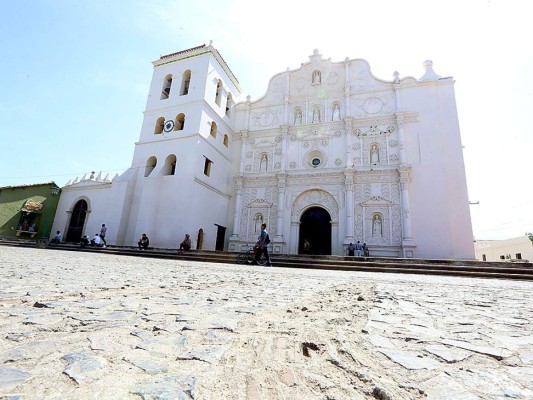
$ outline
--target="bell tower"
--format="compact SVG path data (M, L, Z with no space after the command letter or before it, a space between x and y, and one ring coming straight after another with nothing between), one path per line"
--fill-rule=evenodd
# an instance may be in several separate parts
M153 62L154 69L139 139L135 146L131 173L135 175L134 193L129 218L126 243L133 243L143 233L147 233L151 241L159 247L174 247L187 232L193 239L193 248L199 243L206 249L212 250L226 241L228 234L224 232L229 223L227 219L230 207L233 176L238 164L232 148L233 136L232 130L233 106L241 93L239 83L217 50L210 43L163 56Z

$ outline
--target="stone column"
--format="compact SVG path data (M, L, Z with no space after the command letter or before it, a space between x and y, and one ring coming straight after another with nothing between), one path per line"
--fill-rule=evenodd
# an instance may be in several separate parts
M398 72L394 72L394 86L397 112L395 113L398 131L399 160L400 164L398 168L399 177L401 188L401 204L402 226L402 242L408 242L412 241L412 237L410 215L409 190L409 185L411 168L407 163L405 150L404 123L404 116L402 112L402 106L400 88L400 81Z
M251 97L249 94L246 98L246 110L245 115L246 127L248 131L250 128L250 121L251 101Z
M289 253L292 254L298 254L299 229L300 223L299 221L291 221L290 240L290 249Z
M248 132L247 130L243 130L242 132L241 130L241 152L239 169L239 173L242 174L244 173L246 154L246 142L248 138Z
M399 157L400 165L406 165L407 163L406 159L405 146L405 141L403 125L404 118L402 114L400 113L396 113L396 117L398 129L398 137Z
M235 195L235 209L233 225L233 232L230 239L238 239L240 235L240 219L242 204L242 199L243 179L243 175L240 174L235 177L236 192Z
M408 241L412 240L410 216L409 193L409 183L410 167L399 167L400 178L402 207L402 227L403 241Z
M350 117L351 115L351 92L350 79L349 72L350 62L348 57L346 57L344 65L345 65L345 82L344 86L345 108L345 117Z
M332 247L332 255L342 255L342 252L339 251L340 244L339 241L339 222L337 221L331 221L331 225Z
M346 157L346 168L353 168L352 144L352 127L353 119L349 117L348 117L344 119L345 125L345 135Z
M286 70L283 74L284 80L284 97L283 95L284 103L284 117L283 122L285 125L289 125L291 122L290 123L291 115L291 111L289 108L289 100L290 76L289 69L288 66Z
M278 195L277 208L278 206L277 220L276 241L283 241L283 224L284 218L285 198L286 174L282 172L277 175L278 181Z
M282 140L281 153L282 151L281 158L281 167L280 171L284 173L286 170L286 164L287 150L286 152L287 144L287 140L289 133L289 126L281 126L281 136Z
M354 242L354 217L353 194L353 185L354 171L345 171L344 173L345 175L346 203L346 230L345 243Z

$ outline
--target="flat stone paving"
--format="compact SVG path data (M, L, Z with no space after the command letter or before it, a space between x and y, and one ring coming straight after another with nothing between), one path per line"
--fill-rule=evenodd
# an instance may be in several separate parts
M382 399L533 399L533 282L374 273L285 269L141 258L101 254L4 247L0 247L0 399Z

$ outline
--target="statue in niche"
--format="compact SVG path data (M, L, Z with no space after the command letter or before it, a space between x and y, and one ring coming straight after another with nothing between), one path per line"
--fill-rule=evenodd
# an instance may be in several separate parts
M375 144L374 143L371 147L370 158L370 162L371 164L375 164L379 163L379 149L377 145Z
M312 79L312 84L320 84L321 82L321 75L320 71L317 70L313 72Z
M261 157L260 161L259 172L265 171L265 172L267 171L268 159L266 154L262 154Z
M300 108L296 109L294 116L294 125L301 125L302 123L302 112Z
M340 108L339 104L336 103L333 108L332 119L332 121L337 121L341 119L340 116Z
M382 236L382 222L381 217L379 214L375 214L372 223L372 235L378 235Z
M313 117L312 122L315 123L319 123L320 121L320 113L319 109L314 109L313 113Z
M258 214L255 219L254 224L254 232L256 233L260 233L261 231L261 226L263 223L263 216L260 214Z

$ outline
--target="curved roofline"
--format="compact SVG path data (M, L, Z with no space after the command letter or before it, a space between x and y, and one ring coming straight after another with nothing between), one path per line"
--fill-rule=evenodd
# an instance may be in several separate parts
M361 58L349 59L342 61L337 61L335 62L331 61L331 57L327 59L322 59L316 62L318 64L322 63L339 64L343 65L347 62L351 63L354 62L361 62L365 63L368 67L368 72L371 77L379 82L386 84L394 84L394 80L386 80L379 78L373 74L371 70L370 63L366 60ZM250 104L257 103L264 99L267 95L269 93L269 89L272 82L278 75L288 74L300 71L301 70L314 62L309 61L301 64L299 68L291 69L287 69L286 71L282 72L275 73L269 80L266 91L263 95L256 99L250 102ZM242 101L236 104L246 103L246 101ZM406 79L411 77L405 77L400 80Z

